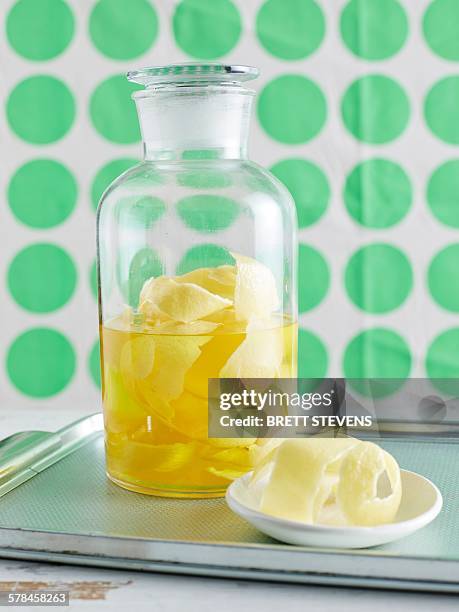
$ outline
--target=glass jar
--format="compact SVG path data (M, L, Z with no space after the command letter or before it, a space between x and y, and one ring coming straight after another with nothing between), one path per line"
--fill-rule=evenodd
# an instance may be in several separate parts
M267 440L208 438L208 378L287 378L296 376L297 309L296 304L296 217L290 193L267 171L247 159L248 126L254 93L244 85L259 74L255 68L240 66L184 64L129 72L128 79L146 87L134 93L144 145L144 160L117 178L103 194L98 211L98 264L102 386L106 442L107 473L111 480L125 488L147 494L177 497L222 497L231 479L246 472L267 453Z

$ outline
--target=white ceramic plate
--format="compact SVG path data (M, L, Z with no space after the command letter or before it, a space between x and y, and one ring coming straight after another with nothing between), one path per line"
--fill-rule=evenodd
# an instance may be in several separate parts
M411 471L401 470L402 486L402 498L400 507L394 522L374 527L334 527L307 524L274 517L257 510L257 492L248 487L251 472L234 481L227 490L226 501L232 510L262 532L276 539L291 544L307 546L342 548L365 548L391 542L409 535L433 521L441 510L443 501L440 491L433 483L424 477Z

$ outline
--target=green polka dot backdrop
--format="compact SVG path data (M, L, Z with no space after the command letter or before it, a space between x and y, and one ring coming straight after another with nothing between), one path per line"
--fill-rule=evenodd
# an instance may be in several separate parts
M124 78L128 69L186 61L221 61L255 65L261 69L251 131L250 158L272 171L293 195L299 222L299 373L304 376L459 377L459 2L453 0L52 0L2 0L3 35L0 39L2 112L0 185L3 194L1 255L2 353L0 388L2 408L53 406L92 413L101 403L95 256L95 213L101 194L118 175L130 169L142 156L141 138L131 93L137 88ZM232 258L217 238L238 222L239 203L217 193L231 182L231 176L207 170L180 174L181 187L199 190L199 195L185 195L172 205L185 231L197 236L192 247L177 253L176 272L184 273L204 263L224 264ZM127 303L136 303L136 280L163 272L163 263L155 249L142 248L116 263L114 276ZM160 194L133 199L129 227L153 225L164 213L165 204Z

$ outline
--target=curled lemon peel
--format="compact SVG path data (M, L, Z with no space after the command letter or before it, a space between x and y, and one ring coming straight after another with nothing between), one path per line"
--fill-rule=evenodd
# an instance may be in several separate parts
M390 522L394 517L400 504L402 491L399 467L394 458L388 453L376 445L368 442L362 442L348 453L341 465L339 482L337 486L337 500L350 524L369 526ZM388 481L385 493L381 498L378 494L378 482L385 474Z
M172 402L181 396L184 390L186 374L201 354L201 347L209 341L209 336L192 336L156 335L135 338L127 342L123 348L121 356L121 375L127 397L132 396L144 410L164 421L169 422L174 418L175 408ZM143 358L145 362L141 364L136 363Z
M177 282L184 282L198 285L210 292L227 299L233 300L236 280L236 271L235 266L229 265L224 265L213 268L198 268L180 276L174 277Z
M154 366L152 372L145 380L147 386L149 386L160 395L163 400L168 401L178 398L184 390L185 375L199 357L201 353L201 347L209 341L209 337L205 336L164 336L155 336L155 343L156 349Z
M198 268L182 275L173 277L165 276L153 277L144 282L139 299L139 310L151 325L171 320L186 323L203 319L220 323L260 321L265 328L270 317L279 306L279 300L274 275L268 267L253 258L235 253L231 253L235 260L235 265L224 265L213 268ZM227 315L219 313L227 309L232 311Z
M190 323L212 314L232 305L232 301L210 292L197 284L182 282L177 282L174 278L163 276L148 280L141 289L139 310L145 314L147 319L162 318L167 318L184 323Z
M256 324L248 325L246 336L240 345L231 355L220 371L219 378L265 378L269 379L278 377L283 355L283 340L281 328L266 329L260 330Z
M248 486L260 491L260 510L277 517L308 523L372 526L390 522L394 519L401 501L401 483L399 466L392 456L375 444L351 438L328 439L324 438L297 439L284 440L257 463ZM383 476L387 477L386 490L381 494L378 489L379 479ZM259 489L260 482L264 478L267 483Z
M244 321L268 319L272 313L279 307L279 300L274 276L269 268L263 264L252 258L234 253L230 253L236 261L236 280L234 294L234 304L236 319Z
M155 340L150 336L145 335L132 338L126 342L122 348L120 355L120 369L124 380L127 378L141 379L146 378L151 372L153 368L155 355Z

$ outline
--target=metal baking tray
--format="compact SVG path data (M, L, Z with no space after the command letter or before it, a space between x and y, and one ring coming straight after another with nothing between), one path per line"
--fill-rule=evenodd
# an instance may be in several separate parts
M289 546L264 536L230 511L224 500L188 500L156 498L125 491L109 481L105 474L102 415L98 414L79 421L57 432L22 432L0 442L0 557L149 571L289 582L455 592L459 592L459 439L421 436L385 438L379 442L395 456L403 468L416 471L432 479L444 494L443 511L432 524L415 534L392 544L364 550L336 550Z

